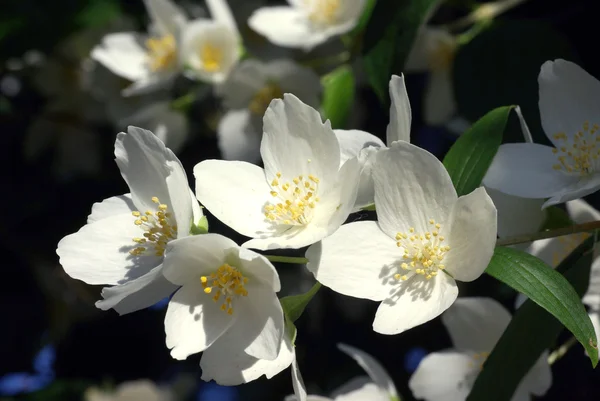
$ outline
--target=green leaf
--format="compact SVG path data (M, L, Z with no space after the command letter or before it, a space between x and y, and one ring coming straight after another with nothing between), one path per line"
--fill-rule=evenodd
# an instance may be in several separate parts
M364 34L363 51L364 66L369 82L383 104L388 105L388 85L392 74L398 74L402 72L414 41L420 27L428 17L433 8L440 0L377 0Z
M208 221L206 216L202 216L196 224L192 223L192 225L190 229L190 233L193 235L205 234L209 232L209 228Z
M346 65L342 65L330 73L324 76L321 81L324 89L322 107L322 112L325 118L330 120L333 128L336 129L344 127L351 110L354 101L355 93L355 80L353 72L350 66Z
M94 0L89 2L85 8L79 13L76 19L77 23L78 23L85 27L96 27L104 25L118 17L121 13L120 4L114 0Z
M584 347L588 353L594 367L598 364L598 352L595 331L584 306L581 302L580 297L566 279L559 273L551 268L539 259L527 253L511 248L497 247L491 260L486 270L488 274L508 285L519 292L525 294L534 302L550 313L557 319L570 331Z
M573 225L574 223L568 214L565 210L555 206L551 206L546 209L546 218L542 225L540 231L551 230L567 227Z
M302 314L304 310L308 304L321 287L321 283L316 282L310 290L304 294L289 296L280 299L281 304L285 315L292 323L296 321Z
M444 158L443 162L453 182L459 196L467 194L479 187L500 145L509 115L514 106L503 106L489 112L477 122L455 142Z
M561 323L530 299L525 302L516 312L508 326L484 365L482 372L478 375L467 401L509 401L516 388L522 379L544 351L554 345L563 327ZM580 260L565 273L565 278L575 289L580 297L584 294L588 286L592 257L591 253ZM498 380L499 376L503 380Z

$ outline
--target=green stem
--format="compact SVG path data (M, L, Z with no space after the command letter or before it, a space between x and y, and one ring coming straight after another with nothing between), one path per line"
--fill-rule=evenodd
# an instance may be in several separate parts
M565 343L555 350L549 355L548 360L549 365L553 364L565 355L572 346L578 343L578 341L575 337L571 337L570 339L565 342Z
M296 264L305 264L309 262L308 258L302 257L278 256L279 255L262 255L265 257L270 261L273 262L285 263Z
M191 92L187 94L176 99L172 101L170 105L173 110L181 111L185 112L191 105L195 100L197 95L193 92Z
M591 232L600 229L600 221L595 221L593 222L585 223L557 229L544 231L531 234L498 239L496 245L499 246L505 246L518 244L532 242L538 240L558 237L573 234L585 232Z
M496 17L516 6L527 1L528 0L500 0L495 2L486 3L476 8L476 9L466 16L450 23L445 26L446 29L452 31L459 31L476 22L484 20L492 20Z

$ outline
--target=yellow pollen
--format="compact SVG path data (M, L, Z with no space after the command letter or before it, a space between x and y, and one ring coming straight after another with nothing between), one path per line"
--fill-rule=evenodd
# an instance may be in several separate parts
M473 355L473 362L470 362L470 366L475 366L473 365L478 364L479 370L483 370L483 366L490 354L489 352L480 352L482 353L477 353Z
M176 238L177 234L177 226L170 219L171 214L167 212L168 208L167 204L162 204L157 197L152 197L151 201L156 204L158 211L147 210L143 215L138 211L133 211L132 215L139 218L134 220L134 224L144 230L143 238L135 237L131 240L137 244L142 244L146 246L139 246L128 252L134 256L140 256L149 252L159 257L164 255L165 247L169 241Z
M427 280L429 280L437 275L439 270L444 270L445 266L441 263L444 258L446 253L451 250L449 246L442 246L441 244L444 239L437 230L440 230L442 226L433 219L429 219L428 223L436 228L434 230L409 236L407 233L397 233L395 237L397 246L404 249L402 259L399 265L402 271L410 271L415 274L421 275ZM406 280L409 276L398 273L393 276L397 280ZM414 233L415 229L411 227L408 232Z
M279 99L283 98L283 91L280 86L274 83L266 83L268 84L256 92L249 105L249 110L256 115L262 116L265 112L273 99Z
M321 181L316 177L309 174L307 179L301 175L292 178L291 182L284 182L280 183L281 174L279 171L271 182L271 196L278 199L272 203L267 203L263 208L264 215L269 220L275 223L287 225L298 226L305 225L312 219L313 211L316 207L320 199L315 194L318 190L318 183Z
M173 35L168 35L158 38L151 38L146 41L146 46L148 50L148 53L150 69L155 72L169 70L175 66L177 59L177 48L175 39Z
M223 54L222 50L218 47L208 42L206 42L201 45L199 53L200 59L202 64L202 68L206 71L211 73L216 72L220 70L223 62Z
M230 315L233 315L233 300L241 296L246 297L248 293L244 286L248 283L248 278L244 276L240 271L228 264L223 264L213 273L208 276L201 276L200 279L204 293L209 294L214 293L212 300L217 303L223 295L224 299L220 309Z
M330 25L334 24L338 21L339 15L339 11L342 1L343 0L306 0L308 4L309 12L309 18L314 24L321 25Z
M552 166L554 170L572 173L582 176L589 175L598 169L597 162L600 155L600 147L596 144L600 140L600 136L595 136L599 129L597 124L590 126L590 122L586 121L583 124L583 131L579 131L570 138L565 132L560 132L552 135L556 147L552 152L557 155L558 162Z

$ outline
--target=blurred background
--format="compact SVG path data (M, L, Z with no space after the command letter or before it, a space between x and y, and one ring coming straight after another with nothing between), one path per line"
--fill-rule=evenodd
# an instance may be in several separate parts
M81 400L88 387L109 388L128 380L148 379L173 389L180 400L247 400L276 401L292 393L289 369L270 380L262 379L231 389L200 381L199 354L184 361L173 361L165 345L163 323L166 301L149 309L119 317L114 311L102 312L94 307L101 288L72 279L63 272L55 252L58 240L83 226L94 202L128 191L114 162L113 147L116 134L136 119L131 117L161 96L176 103L173 108L184 117L178 155L189 174L196 162L223 156L215 133L224 110L211 87L180 78L166 93L123 99L118 92L128 84L88 57L92 48L109 32L145 30L148 19L142 0L34 0L4 1L0 9L0 179L3 183L0 207L5 213L0 221L0 245L3 259L0 265L0 400ZM594 76L600 78L600 59L598 51L598 5L596 0L528 0L463 35L461 45L449 55L456 113L447 121L431 123L425 120L427 86L432 72L405 72L413 112L412 141L441 158L462 131L495 106L520 104L537 143L547 141L541 129L537 104L537 75L543 61L563 58L576 62ZM424 354L450 347L450 339L439 319L398 336L380 336L370 329L377 303L343 296L323 288L297 323L299 333L297 345L298 359L309 393L326 395L363 371L335 346L339 341L366 350L381 362L391 375L403 399L412 400L406 382ZM339 39L333 39L308 53L274 47L245 25L249 14L258 7L282 1L229 0L248 49L263 60L291 57L323 76L339 65L327 60L345 48ZM582 349L576 347L553 366L554 384L543 400L600 400L600 373L591 370ZM367 82L359 59L349 60L356 83L351 112L341 125L364 130L384 138L389 114ZM468 28L455 23L483 2L457 0L444 2L428 23L452 27L460 35ZM277 265L283 284L282 296L306 292L314 281L301 265ZM492 295L513 311L515 293L485 275L476 286L461 287L462 295ZM202 0L183 0L177 3L193 17L207 15ZM241 237L209 216L211 230L241 241ZM523 141L517 121L511 121L504 141ZM352 220L374 218L368 211L351 216ZM139 125L153 130L152 122L142 119ZM596 198L587 199L598 207Z

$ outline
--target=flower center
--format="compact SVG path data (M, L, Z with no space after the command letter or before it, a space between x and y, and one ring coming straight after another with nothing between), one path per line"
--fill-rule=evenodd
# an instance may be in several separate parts
M172 215L168 210L168 205L160 203L158 197L153 197L151 201L157 205L157 211L148 210L142 214L140 211L133 211L132 214L137 219L133 223L145 231L142 237L136 237L132 240L140 246L130 251L130 255L139 256L144 254L149 251L154 253L155 256L163 256L166 245L169 241L177 237L177 225L172 223Z
M600 152L600 148L597 147L597 142L600 142L600 136L595 136L600 127L596 124L590 126L590 123L587 121L583 123L582 131L577 132L571 141L564 132L557 133L553 135L553 139L557 141L562 141L561 146L558 146L552 150L557 156L559 163L552 166L556 170L561 170L568 173L575 173L584 176L589 174L596 170L596 165Z
M331 25L335 23L338 18L338 11L341 5L341 0L308 0L309 14L309 18L313 23L321 25Z
M574 250L585 240L590 237L590 233L579 233L565 236L557 237L559 244L557 244L557 248L552 254L552 266L558 266L565 258L568 255Z
M262 116L267 109L270 103L274 99L279 99L283 98L283 92L280 86L274 83L269 83L258 91L256 93L252 99L249 105L249 110L254 114Z
M279 171L271 183L271 196L277 199L277 201L267 203L264 207L264 214L266 218L276 223L295 226L307 224L311 220L314 208L320 199L317 195L320 179L310 174L306 177L301 175L293 178L291 182L280 182L281 174Z
M408 233L396 233L397 246L403 249L404 254L400 264L403 274L398 273L393 276L397 280L407 280L408 276L406 273L410 272L422 275L428 280L436 276L439 270L444 270L445 266L442 263L445 254L450 250L450 246L441 246L445 238L438 233L442 226L430 218L429 223L432 227L430 231L423 233L415 233L415 229L411 227Z
M473 361L468 364L472 367L476 365L478 365L479 370L483 370L483 366L490 354L490 352L483 352L479 353L475 353L473 356Z
M429 66L432 71L445 71L451 68L452 64L454 60L457 48L457 43L453 40L440 40L435 49L430 53L429 58Z
M150 59L150 69L155 72L169 70L176 62L176 42L174 36L169 34L165 36L157 38L150 38L145 42L148 49L148 55Z
M201 45L199 53L200 53L200 57L203 68L206 71L212 73L220 70L223 62L223 52L219 47L207 42L206 42Z
M213 273L208 276L201 276L200 280L204 289L204 293L209 294L214 294L212 298L214 302L218 302L223 298L220 309L230 315L233 315L233 299L241 296L245 297L249 294L244 285L248 283L248 278L243 276L236 268L224 263Z

